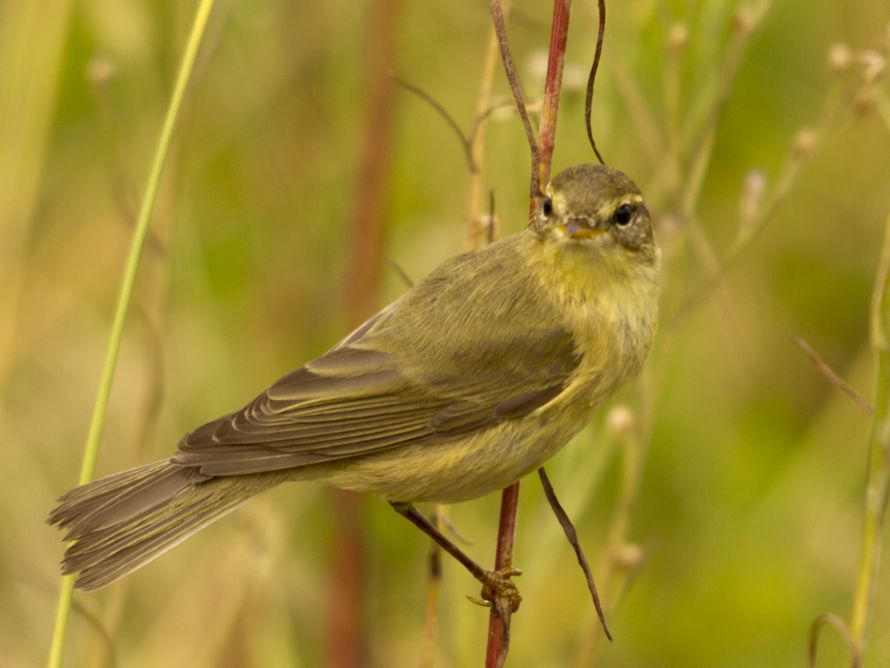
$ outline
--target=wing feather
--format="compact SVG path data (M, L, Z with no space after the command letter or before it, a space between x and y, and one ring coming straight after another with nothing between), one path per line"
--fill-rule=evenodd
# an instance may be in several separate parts
M558 324L557 315L534 283L503 285L503 262L517 262L504 256L516 250L506 243L499 249L457 257L450 264L470 263L469 269L451 271L447 265L354 331L326 354L285 376L241 410L200 427L181 440L175 461L198 466L205 475L233 475L279 470L362 456L403 446L455 440L505 421L520 418L557 397L569 382L580 360L572 335ZM544 321L530 325L524 313L532 308ZM480 304L498 304L494 319ZM447 336L458 329L461 337ZM426 326L417 330L419 318Z

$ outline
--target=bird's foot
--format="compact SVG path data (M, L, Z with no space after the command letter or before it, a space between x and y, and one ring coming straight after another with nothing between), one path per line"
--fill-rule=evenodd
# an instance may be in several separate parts
M512 581L513 577L521 575L521 570L514 567L509 566L495 571L486 570L480 580L483 585L481 593L482 600L485 605L492 606L499 612L505 612L512 613L518 610L522 599L517 587Z

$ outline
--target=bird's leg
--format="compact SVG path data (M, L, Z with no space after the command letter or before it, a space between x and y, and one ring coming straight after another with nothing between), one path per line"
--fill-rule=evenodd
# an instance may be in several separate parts
M483 586L481 597L486 601L491 602L498 600L508 599L514 612L518 609L521 597L516 586L512 583L511 578L521 574L520 570L513 567L492 571L484 568L472 559L448 538L443 534L411 503L390 502L392 507L430 537L437 544L463 565Z

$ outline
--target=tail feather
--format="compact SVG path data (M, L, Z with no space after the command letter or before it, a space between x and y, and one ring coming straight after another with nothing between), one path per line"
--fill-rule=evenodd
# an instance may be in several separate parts
M101 479L75 489L63 495L49 517L49 522L65 530L65 539L72 542L63 559L63 573L77 573L75 587L90 590L104 586L142 566L256 495L284 481L286 476L281 473L210 478L196 469L164 460Z
M59 498L59 504L50 514L48 521L64 529L66 540L74 540L78 535L123 522L148 509L168 501L178 492L189 484L210 480L195 467L176 466L165 460L146 465L111 475L70 490Z

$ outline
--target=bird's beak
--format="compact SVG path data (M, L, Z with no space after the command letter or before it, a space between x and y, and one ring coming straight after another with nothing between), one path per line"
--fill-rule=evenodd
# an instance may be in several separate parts
M578 240L583 239L588 239L603 233L605 229L589 219L584 217L570 217L562 226L567 237Z

